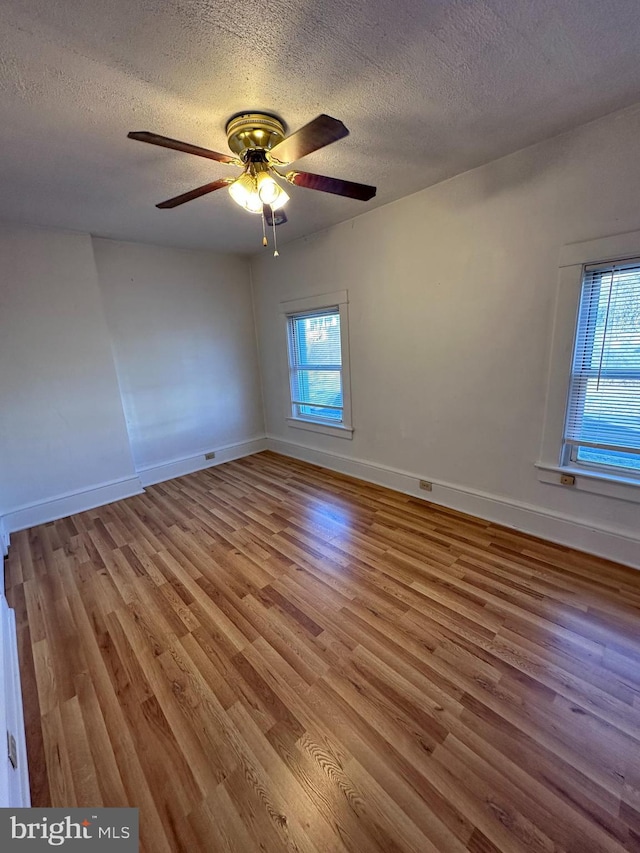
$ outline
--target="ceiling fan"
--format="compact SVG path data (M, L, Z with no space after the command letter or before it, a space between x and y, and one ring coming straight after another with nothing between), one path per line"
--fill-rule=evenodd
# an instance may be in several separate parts
M240 176L219 179L157 204L159 209L169 209L220 189L227 187L233 200L249 212L263 215L263 245L267 245L265 223L274 227L288 221L283 207L290 198L280 182L285 181L294 185L368 202L376 195L376 187L297 170L281 171L287 165L348 135L349 131L341 121L324 114L320 115L287 137L283 122L275 116L267 113L242 113L234 116L226 123L227 144L235 157L146 131L129 132L128 138L191 154L242 168Z

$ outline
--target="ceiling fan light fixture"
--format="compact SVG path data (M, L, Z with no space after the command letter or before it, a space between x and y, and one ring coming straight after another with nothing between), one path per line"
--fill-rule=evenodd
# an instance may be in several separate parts
M263 204L260 200L258 194L252 194L247 200L245 205L245 209L249 212L255 214L262 214Z
M289 196L283 188L276 184L279 191L276 199L269 204L274 211L282 208L289 200Z
M284 206L289 199L288 195L267 170L258 170L250 168L229 186L229 192L234 201L246 210L252 213L261 213L264 204L268 204L274 211Z
M257 184L258 194L262 203L266 204L273 205L278 198L281 192L280 188L272 176L268 172L260 171L257 176Z
M256 178L248 172L247 171L229 186L229 192L233 200L240 206L252 213L261 213L263 204L259 197Z

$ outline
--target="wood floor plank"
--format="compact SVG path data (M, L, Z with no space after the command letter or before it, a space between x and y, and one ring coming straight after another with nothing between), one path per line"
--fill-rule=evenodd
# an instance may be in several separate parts
M328 470L266 452L150 487L144 494L15 534L6 564L7 598L16 611L33 805L139 806L142 853L526 853L640 853L640 572Z

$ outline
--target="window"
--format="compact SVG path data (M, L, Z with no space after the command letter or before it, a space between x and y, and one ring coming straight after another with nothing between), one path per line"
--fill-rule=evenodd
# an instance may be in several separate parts
M288 320L290 387L293 417L315 419L341 423L343 418L342 366L341 355L340 318L338 307L324 312L290 316Z
M621 263L587 266L584 271L574 348L564 439L564 461L580 465L613 467L627 473L640 474L640 260Z
M346 293L342 292L283 304L286 317L289 376L290 408L288 415L290 425L335 434L339 432L351 434L349 398ZM334 304L327 304L331 297L336 297Z
M577 490L638 503L640 499L640 231L566 245L561 249L557 297L540 460L536 463L539 481L550 484L567 484L565 474L572 475L568 484Z

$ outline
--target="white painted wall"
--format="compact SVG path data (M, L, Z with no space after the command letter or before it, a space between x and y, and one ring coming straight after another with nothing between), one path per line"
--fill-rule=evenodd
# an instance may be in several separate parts
M248 262L233 256L95 239L94 249L105 309L113 341L114 353L135 463L139 471L156 468L232 444L239 444L263 435L264 428Z
M104 486L129 482L135 476L107 327L104 319L90 238L84 235L35 229L0 223L0 256L2 260L2 279L0 287L0 511L8 530L16 529L13 514L70 494L85 493Z
M595 551L605 549L588 537L590 527L612 531L627 543L614 556L640 565L638 504L582 493L539 482L534 467L540 448L559 250L563 244L640 228L638 139L640 135L640 108L636 107L500 160L281 249L280 258L256 257L252 266L267 432L279 442L274 447L354 471L344 460L364 460L387 481L386 468L445 483L454 488L434 489L433 499L463 507ZM286 350L278 302L347 288L350 301L351 369L354 436L351 442L288 427ZM314 203L309 191L297 191L287 212L294 218L296 206ZM552 520L559 517L579 525L563 535ZM460 495L480 497L485 503L465 502Z

